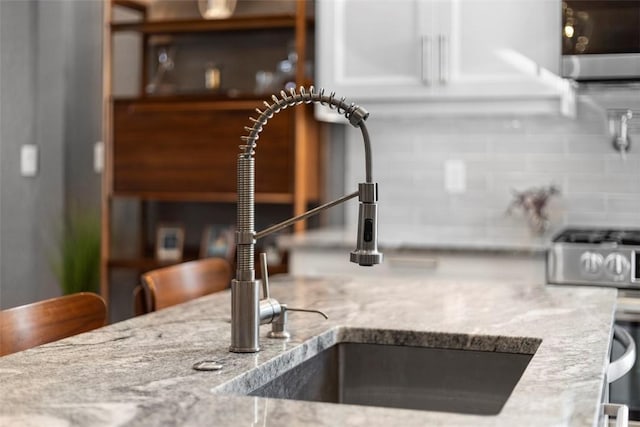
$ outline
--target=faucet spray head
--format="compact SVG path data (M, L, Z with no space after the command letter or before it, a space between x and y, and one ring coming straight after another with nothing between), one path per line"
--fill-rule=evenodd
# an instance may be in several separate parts
M350 253L350 261L361 266L371 266L382 263L383 254L378 251L377 244L377 184L373 183L359 183L359 214L358 225L357 246L355 250Z

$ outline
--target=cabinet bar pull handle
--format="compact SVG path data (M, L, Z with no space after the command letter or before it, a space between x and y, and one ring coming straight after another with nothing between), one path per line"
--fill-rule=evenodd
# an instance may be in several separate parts
M440 84L446 84L448 81L448 73L449 67L448 60L449 58L447 37L444 35L439 35L438 38L439 60L439 80Z
M421 39L421 77L423 84L429 86L432 84L431 79L431 74L430 70L431 66L432 51L432 47L431 38L428 36L423 36Z
M614 382L631 370L636 360L636 347L633 339L627 331L621 327L616 325L614 328L614 339L621 343L625 348L625 352L621 357L614 361L610 362L607 371L607 379L608 383Z

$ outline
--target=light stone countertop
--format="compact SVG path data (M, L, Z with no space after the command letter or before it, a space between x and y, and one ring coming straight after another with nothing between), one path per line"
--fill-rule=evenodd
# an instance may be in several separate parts
M291 313L289 317L292 339L286 342L264 338L270 327L261 326L262 351L255 354L229 354L230 290L43 346L0 358L0 425L15 426L159 426L417 426L436 425L459 426L592 426L597 422L616 303L616 289L573 287L417 279L308 279L277 276L272 279L271 296L292 306L324 310L329 320L307 313ZM495 416L485 416L258 398L229 394L248 392L321 349L345 339L363 340L367 337L393 341L396 334L388 331L409 331L416 344L485 350L530 351L540 343L528 366L501 412ZM193 371L192 364L206 359L220 362L224 369L213 372Z
M415 227L391 228L379 228L378 244L382 251L429 251L474 252L515 253L539 255L545 253L555 233L552 229L539 237L526 230L516 231L509 229L487 229L467 227ZM356 231L338 227L330 227L311 230L298 234L286 234L278 237L278 245L285 249L354 249L356 241Z

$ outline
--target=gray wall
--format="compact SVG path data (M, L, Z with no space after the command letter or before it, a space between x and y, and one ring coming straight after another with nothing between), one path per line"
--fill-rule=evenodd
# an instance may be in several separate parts
M50 267L65 210L65 200L75 200L78 205L99 209L100 179L91 171L93 142L100 139L100 107L101 3L96 1L52 0L44 1L2 0L0 4L0 309L59 295L60 291ZM21 177L19 167L20 149L23 144L36 144L39 151L39 169L36 177Z
M77 204L83 209L99 213L101 202L101 175L93 170L93 156L94 142L101 141L102 109L102 18L103 6L100 0L65 0L69 16L70 31L65 39L66 51L65 71L67 75L65 93L65 185L67 207L72 207Z

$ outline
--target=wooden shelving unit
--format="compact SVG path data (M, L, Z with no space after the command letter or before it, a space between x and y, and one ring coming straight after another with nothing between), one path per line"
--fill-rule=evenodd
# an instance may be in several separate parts
M242 16L221 20L190 19L184 20L150 20L146 4L132 0L109 0L105 2L104 43L104 118L105 166L103 180L101 295L109 302L112 270L127 269L140 274L168 263L156 260L149 242L147 218L147 204L172 203L234 204L236 200L236 160L244 127L250 124L249 118L270 94L260 95L242 92L149 94L144 91L148 81L149 42L151 37L159 36L199 38L205 36L208 44L219 35L252 33L289 32L294 42L298 59L294 77L298 86L311 84L303 66L310 57L308 36L314 24L308 9L314 3L304 0L296 0L296 11L290 14ZM321 199L318 128L310 105L282 111L262 133L256 156L256 203L289 208L291 216L299 214ZM140 90L137 96L113 96L113 36L129 32L140 35L142 53ZM111 253L111 241L116 225L112 214L114 201L124 199L140 203L140 228L138 256L124 257ZM124 8L139 15L136 21L114 22L115 8ZM198 250L186 247L182 261L199 258ZM286 263L270 268L273 274L286 271ZM301 222L294 227L298 231L305 229Z
M207 32L234 31L260 30L281 29L295 29L297 21L295 15L273 15L269 16L252 16L232 18L223 20L205 20L201 19L193 20L159 21L115 23L111 24L111 30L114 32L125 31L133 31L148 35L157 34L173 34ZM313 24L313 20L306 20L309 25Z

